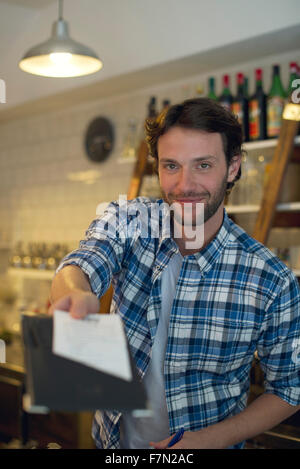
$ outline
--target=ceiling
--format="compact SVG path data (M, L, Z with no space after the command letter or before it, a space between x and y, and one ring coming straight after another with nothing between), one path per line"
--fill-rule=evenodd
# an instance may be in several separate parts
M6 83L6 104L0 103L0 115L18 107L70 93L74 90L93 90L96 94L124 89L124 83L139 87L151 77L153 84L161 79L167 80L207 71L235 62L278 52L299 49L300 41L300 0L251 0L186 0L120 0L64 0L63 16L69 25L71 37L94 49L105 64L102 70L91 76L72 78L46 78L26 74L18 68L18 61L29 48L49 38L52 24L58 18L58 0L0 0L0 78Z
M41 9L51 4L52 3L56 3L57 0L1 0L0 3L6 3L12 5L22 6L28 8Z

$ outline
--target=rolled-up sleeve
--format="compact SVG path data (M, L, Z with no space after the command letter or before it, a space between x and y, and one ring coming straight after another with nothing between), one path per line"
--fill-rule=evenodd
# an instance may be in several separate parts
M124 234L125 230L119 216L119 209L117 203L112 202L107 208L104 214L100 217L93 220L85 234L85 239L80 241L79 248L71 252L63 258L55 272L57 273L64 267L68 265L74 265L79 267L88 277L92 291L100 298L110 286L113 276L118 274L121 269L122 259L124 255L125 247L127 240Z
M261 336L258 345L257 350L260 360L260 364L265 376L265 391L276 395L292 405L300 405L300 298L298 281L291 272L284 280L280 293L272 303L266 314L266 318Z

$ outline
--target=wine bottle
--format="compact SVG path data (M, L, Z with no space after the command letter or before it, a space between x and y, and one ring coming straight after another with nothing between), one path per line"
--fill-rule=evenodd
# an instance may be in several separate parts
M217 100L217 97L215 91L215 79L214 77L210 77L208 80L208 93L207 97L213 100Z
M297 87L295 81L296 80L299 78L298 75L298 66L296 62L291 62L290 65L290 71L289 82L287 90L287 100L288 102L292 102L292 95L295 90ZM294 87L293 85L294 83Z
M263 89L263 73L261 68L255 70L255 74L256 88L254 94L250 97L249 102L249 140L252 141L258 140L262 140L266 139L266 96Z
M233 97L230 90L230 79L229 75L223 75L223 79L222 80L223 84L223 88L222 93L220 96L218 100L221 105L229 110L231 110L232 103L233 101Z
M249 77L244 76L244 94L245 98L249 100L248 87L249 87L248 78Z
M267 98L267 136L270 138L275 138L279 136L281 124L282 114L286 98L286 94L281 81L280 74L280 65L273 65L273 75L271 87L269 94Z
M156 101L156 97L151 97L148 106L148 113L147 118L154 119L157 117Z
M198 83L196 87L195 94L196 97L200 97L203 96L204 92L204 88L203 83L199 82L201 83Z
M249 132L248 109L248 100L245 96L244 91L245 91L244 78L244 73L237 73L237 95L234 97L232 105L232 112L237 116L238 120L242 127L243 131L244 141L249 141Z

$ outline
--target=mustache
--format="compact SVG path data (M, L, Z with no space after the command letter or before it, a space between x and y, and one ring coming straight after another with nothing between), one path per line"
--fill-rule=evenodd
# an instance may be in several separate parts
M202 193L191 192L187 192L185 193L181 193L177 194L171 193L168 194L168 198L175 199L182 199L180 200L195 198L195 199L200 198L206 197L210 195L208 192Z

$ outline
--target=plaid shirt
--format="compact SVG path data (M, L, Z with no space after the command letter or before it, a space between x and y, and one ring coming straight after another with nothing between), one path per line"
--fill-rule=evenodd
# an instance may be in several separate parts
M184 257L171 310L164 370L166 397L171 435L181 427L189 431L195 431L241 412L245 408L249 389L249 374L255 350L257 350L265 377L266 392L273 393L293 405L300 405L300 342L299 285L293 274L272 252L249 236L246 232L232 222L224 211L223 224L214 239L198 253ZM58 269L69 264L77 265L88 275L92 291L100 298L112 282L114 289L114 295L111 312L116 312L122 317L133 357L139 373L142 378L148 366L160 313L161 301L161 273L178 248L173 238L162 230L158 239L152 236L141 237L137 228L130 237L125 232L125 222L120 222L116 235L112 236L107 228L116 217L120 220L120 205L114 201L108 207L104 215L93 221L79 247L64 258ZM92 433L98 448L118 448L120 443L119 426L121 413L116 412L95 412ZM138 198L128 203L132 209L140 202L150 211L151 200L144 198ZM160 212L156 221L160 227L166 214ZM139 211L129 217L132 223L138 221Z

